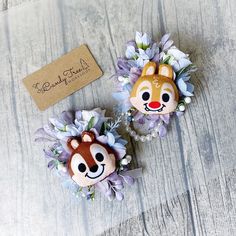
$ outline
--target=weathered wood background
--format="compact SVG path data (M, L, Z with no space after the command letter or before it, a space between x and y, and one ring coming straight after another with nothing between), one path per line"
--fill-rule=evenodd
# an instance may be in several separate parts
M58 0L52 1L2 0L0 4L0 129L1 161L2 165L0 173L0 235L100 235L185 235L236 235L236 118L236 88L235 84L236 62L236 0L153 0L147 1L117 0ZM183 118L173 120L167 137L163 140L157 139L148 144L131 142L129 149L135 156L135 166L142 166L144 170L143 178L138 180L133 187L125 192L126 198L123 202L108 202L98 195L95 202L77 201L60 184L58 178L47 169L41 146L34 143L34 131L47 122L48 118L59 113L63 110L80 107L89 109L96 106L101 106L111 111L115 101L110 99L112 82L109 77L114 73L116 58L124 54L125 42L133 37L136 30L150 33L157 40L166 32L171 32L177 46L191 54L192 61L199 67L199 71L192 77L196 88L196 96ZM104 76L44 112L39 111L23 86L22 80L25 76L83 43L87 43L104 72Z

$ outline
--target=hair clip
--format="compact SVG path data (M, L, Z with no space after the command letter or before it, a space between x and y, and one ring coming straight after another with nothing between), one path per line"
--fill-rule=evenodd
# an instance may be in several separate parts
M191 103L191 97L193 96L194 86L189 82L190 78L190 74L196 70L196 68L189 59L189 55L184 53L174 46L169 34L164 35L159 43L153 42L151 38L146 34L136 32L135 40L128 41L124 58L118 58L116 75L114 75L115 79L116 91L112 96L119 102L115 112L121 113L123 117L126 127L126 131L137 141L141 140L142 142L149 141L158 136L163 137L167 134L167 126L170 122L170 118L175 114L179 116L183 114L186 108L187 104Z
M129 170L129 164L132 159L130 155L127 155L125 145L128 143L118 134L117 129L122 121L119 117L116 121L112 121L111 118L105 116L105 110L97 108L90 111L86 110L72 112L64 111L59 117L49 119L49 124L35 131L38 137L34 141L47 141L52 142L48 149L44 151L46 158L49 158L48 167L55 170L61 178L63 183L78 197L80 195L89 199L93 200L95 196L95 190L100 190L110 201L114 198L121 201L124 197L121 191L124 188L125 184L132 185L135 178L141 176L141 168Z

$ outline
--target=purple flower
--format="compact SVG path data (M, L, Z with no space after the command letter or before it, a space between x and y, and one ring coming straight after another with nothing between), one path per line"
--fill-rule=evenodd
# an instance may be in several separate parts
M141 75L142 72L140 68L134 67L133 66L130 70L130 76L129 74L130 81L132 85L136 82Z
M117 65L117 75L124 76L128 76L129 74L130 68L132 67L128 61L127 59L122 58L118 58Z

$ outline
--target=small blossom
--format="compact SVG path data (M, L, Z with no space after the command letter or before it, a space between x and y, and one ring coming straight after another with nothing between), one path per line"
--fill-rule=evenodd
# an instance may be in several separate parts
M142 36L142 33L138 32L136 32L135 41L138 47L139 48L143 49L147 49L149 46L151 42L151 39L145 32Z
M126 57L126 58L131 59L132 58L136 58L137 54L135 50L134 46L128 46L125 53Z
M192 63L189 59L189 55L182 52L177 48L174 46L173 46L167 51L167 55L164 56L166 57L170 56L170 58L168 62L173 68L175 72L179 71L184 68L192 64Z
M190 80L190 76L188 72L187 72L180 74L176 79L176 83L178 88L180 91L182 95L186 96L190 97L188 96L193 96L194 89L194 85L193 85L189 82L188 81Z

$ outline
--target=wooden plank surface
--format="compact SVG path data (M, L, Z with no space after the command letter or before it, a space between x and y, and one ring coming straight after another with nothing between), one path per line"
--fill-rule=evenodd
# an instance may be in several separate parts
M0 4L0 67L1 95L0 106L1 134L0 138L3 167L0 176L1 193L0 198L0 235L159 235L236 235L236 163L236 132L235 128L236 92L234 73L236 69L236 2L232 0L194 0L126 1L58 0L52 1L3 0ZM114 72L117 57L124 54L125 42L133 37L136 30L149 32L157 41L164 32L170 32L178 47L191 54L192 61L200 68L193 78L196 89L196 96L184 117L172 121L167 138L154 140L148 145L130 140L129 151L135 155L135 166L143 166L145 175L132 188L127 190L125 201L109 203L98 195L94 203L76 200L60 184L58 178L46 169L46 162L43 158L41 146L34 143L34 131L46 122L48 118L66 109L81 108L89 109L96 106L104 107L111 113L115 101L110 99L112 82L109 78ZM22 84L23 77L83 43L88 45L104 72L103 77L43 112L38 111Z

